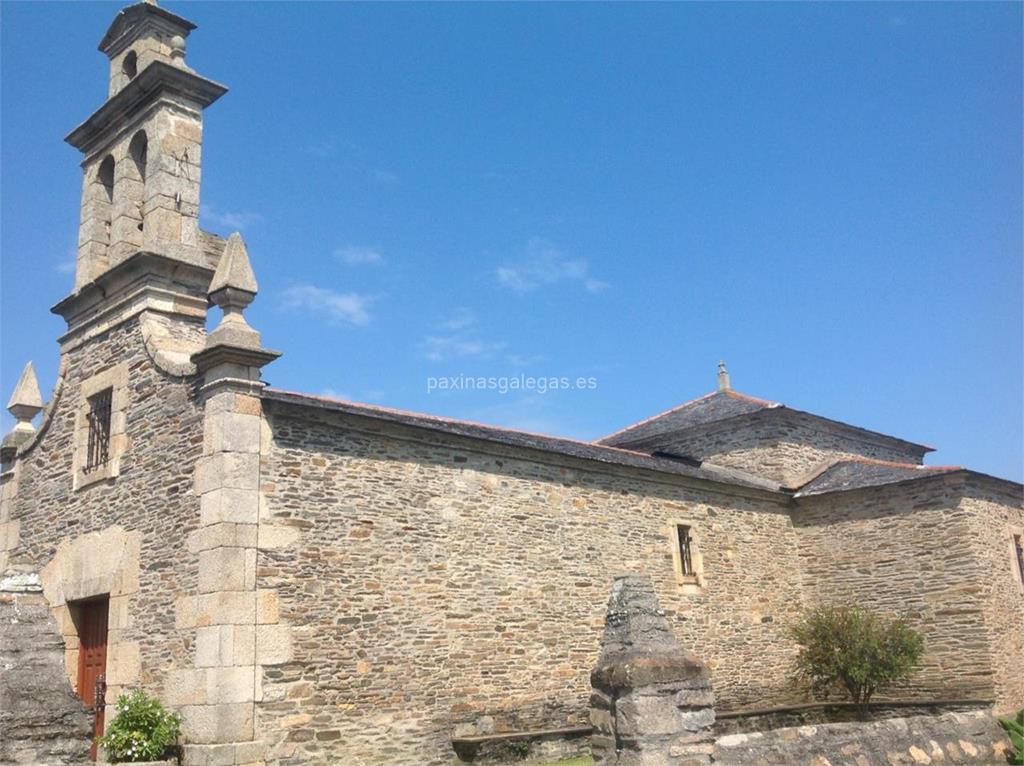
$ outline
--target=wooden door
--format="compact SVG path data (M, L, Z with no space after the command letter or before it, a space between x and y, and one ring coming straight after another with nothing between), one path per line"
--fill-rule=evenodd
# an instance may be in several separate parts
M76 604L77 622L80 641L77 691L82 700L89 706L93 708L95 717L94 737L101 735L104 729L104 702L107 643L107 632L109 605L109 597L103 597ZM97 756L97 749L94 738L91 754L93 761Z

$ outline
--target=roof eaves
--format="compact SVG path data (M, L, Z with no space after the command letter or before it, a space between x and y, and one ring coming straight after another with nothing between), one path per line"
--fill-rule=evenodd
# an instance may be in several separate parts
M792 495L796 499L848 492L877 487L904 484L962 472L969 473L962 466L927 466L909 463L904 463L863 458L843 460L832 465L806 482ZM890 479L872 479L855 486L846 486L828 487L818 490L807 490L806 488L826 478L829 473L837 471L851 464L890 467L907 471L912 471L919 475L909 475L895 476Z
M837 425L847 429L879 439L891 442L895 442L922 450L924 454L936 451L934 446L919 443L874 430L865 428L814 413L790 407L786 405L781 405L781 409L791 412L797 415Z

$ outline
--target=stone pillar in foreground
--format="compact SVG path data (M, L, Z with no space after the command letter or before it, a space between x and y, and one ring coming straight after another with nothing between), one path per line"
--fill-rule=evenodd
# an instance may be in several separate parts
M64 663L65 645L37 575L33 573L21 572L0 576L0 764L88 764L93 717L68 683Z
M591 721L593 726L592 747L595 764L602 766L703 766L710 763L713 750L714 699L707 669L695 655L683 647L674 635L658 603L649 576L629 574L615 577L607 612L600 659L592 672Z

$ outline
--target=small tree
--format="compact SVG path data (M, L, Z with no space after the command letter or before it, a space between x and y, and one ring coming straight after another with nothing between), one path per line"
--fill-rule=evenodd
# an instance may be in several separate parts
M807 611L791 629L791 636L801 646L796 661L798 680L808 682L814 694L825 698L836 689L845 690L862 714L866 713L869 701L876 691L908 677L920 660L924 646L921 636L901 618L888 619L857 606L842 605L838 606L820 606Z
M97 741L107 752L109 759L114 763L150 761L157 760L165 756L167 750L175 744L180 733L181 718L178 714L167 711L158 699L151 697L141 690L136 689L119 697L116 703L116 715L106 728L106 733Z

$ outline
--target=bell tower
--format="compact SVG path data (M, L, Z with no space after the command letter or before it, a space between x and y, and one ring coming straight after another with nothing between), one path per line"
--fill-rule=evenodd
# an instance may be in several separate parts
M109 82L106 101L64 139L82 152L83 186L74 291L52 309L67 320L69 332L61 339L63 348L99 330L95 320L102 318L106 323L146 309L199 321L206 316L206 290L225 244L220 237L200 231L199 220L203 111L226 92L227 88L194 72L186 62L186 39L196 25L148 0L121 9L98 46L109 59Z
M194 264L204 263L198 221L203 110L227 91L225 87L195 73L185 62L186 40L195 24L148 1L122 8L98 46L110 60L108 100L65 139L84 154L81 217L75 285L76 291L142 250Z

